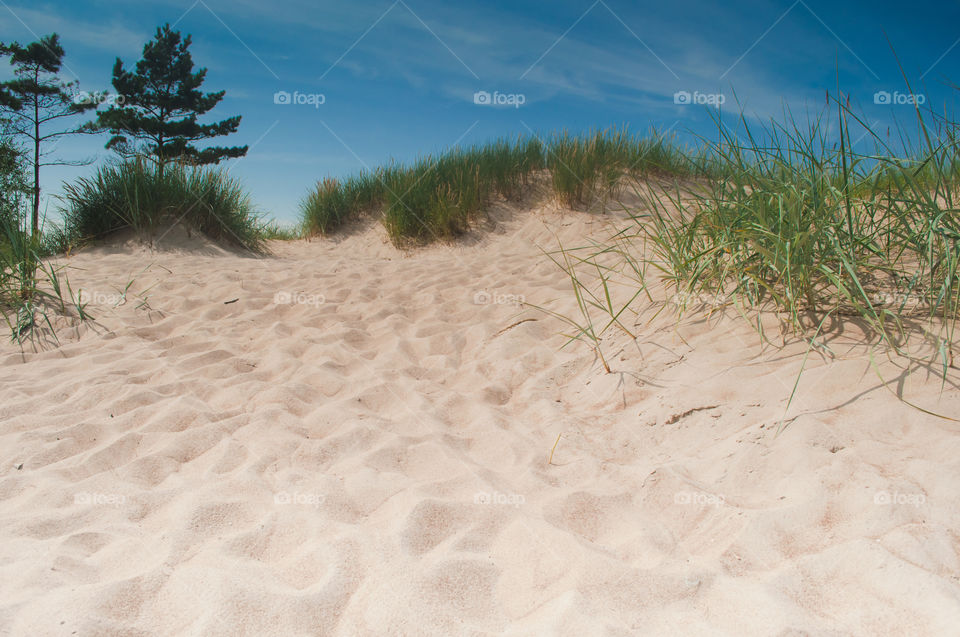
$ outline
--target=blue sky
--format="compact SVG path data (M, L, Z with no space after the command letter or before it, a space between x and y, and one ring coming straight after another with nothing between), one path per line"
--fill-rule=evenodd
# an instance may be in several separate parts
M444 2L437 0L394 0L350 2L234 0L83 0L75 2L0 0L0 41L25 43L52 32L59 33L66 52L64 80L78 79L82 90L110 90L110 73L116 56L132 67L158 25L168 22L193 37L192 54L197 65L209 68L205 90L226 90L226 97L207 119L243 115L239 132L227 143L251 145L248 157L223 164L246 185L259 208L280 221L296 221L298 201L317 179L347 174L394 159L402 161L459 144L472 144L500 136L627 125L638 133L654 127L687 139L716 132L709 110L722 98L721 117L732 121L741 107L749 119L769 120L788 106L795 115L818 113L837 84L878 131L898 120L909 125L913 112L910 104L875 104L875 93L885 91L894 103L907 90L887 39L893 44L915 91L937 112L955 112L958 93L949 83L960 81L960 5L788 0L769 2L629 2L622 0ZM109 157L103 136L72 139L56 147L62 159L94 158L93 167L47 169L42 183L46 195L57 194L63 180L88 174ZM478 91L505 102L501 105L475 103ZM47 197L48 216L55 218L56 200Z

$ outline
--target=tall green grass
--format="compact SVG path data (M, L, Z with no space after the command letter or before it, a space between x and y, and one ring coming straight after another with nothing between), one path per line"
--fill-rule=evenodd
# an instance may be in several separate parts
M383 205L386 195L386 185L394 179L395 168L389 167L371 171L366 171L342 181L326 178L318 183L301 202L301 221L306 235L328 235L340 229L345 223L364 214L378 209Z
M384 223L392 239L397 243L406 239L431 240L461 235L496 195L511 201L519 199L532 174L544 167L542 147L538 139L519 139L514 142L500 139L490 144L463 149L458 147L438 157L426 156L408 168L401 168L392 173L388 182Z
M336 231L345 223L366 213L382 214L383 221L394 243L410 240L426 241L451 237L463 233L496 197L516 201L521 198L534 173L547 169L551 172L554 191L562 203L571 207L588 205L616 193L624 176L635 176L657 172L687 175L701 174L701 167L672 140L657 136L646 138L633 136L624 129L611 129L578 136L562 134L543 140L538 137L496 140L490 143L466 148L457 147L437 156L426 156L408 165L393 164L340 181L325 178L301 202L302 223L307 233L325 235Z
M302 223L307 234L329 234L336 231L349 221L367 213L382 214L383 221L392 239L397 242L408 240L429 240L453 236L463 232L494 195L515 200L520 198L532 172L543 169L543 154L539 141L519 139L515 141L499 140L487 145L468 148L455 148L438 156L426 156L409 165L392 164L342 180L324 179L301 202Z
M262 226L249 197L238 182L219 169L193 167L181 164L167 165L162 174L152 162L138 159L99 168L95 176L64 185L64 204L62 211L66 235L78 239L97 238L128 227L144 237L154 236L161 228L177 222L184 223L212 239L234 244L255 251L261 251L263 247Z
M940 317L952 324L958 316L958 216L956 210L958 145L950 127L934 137L918 110L922 144L899 156L842 102L836 102L835 137L828 136L823 116L805 128L791 119L758 132L743 123L745 143L722 127L720 141L710 146L724 178L711 181L705 192L689 193L686 202L665 192L649 197L650 214L636 216L637 230L648 242L666 279L685 297L722 296L756 307L767 305L783 313L798 332L803 330L810 312L859 316L894 348L902 340L902 317L906 311ZM851 128L872 138L871 152L853 150Z
M14 215L0 216L0 314L7 325L13 340L21 344L28 339L38 336L40 329L46 326L52 339L56 339L55 329L50 319L51 315L72 315L82 320L89 319L83 305L75 299L68 280L61 269L43 259L48 250L41 237L33 235L23 218Z
M678 185L637 189L642 205L631 213L629 224L608 241L560 251L550 256L571 278L581 317L561 317L575 328L571 336L599 351L601 335L614 325L629 333L636 328L628 317L638 317L651 303L674 307L678 313L735 307L742 316L751 318L763 338L761 314L777 312L789 330L820 350L830 351L822 334L827 325L856 320L890 351L912 358L908 345L917 334L932 344L944 378L952 365L955 330L960 311L960 141L957 124L916 110L919 141L895 148L839 99L829 109L802 125L788 116L765 127L751 126L741 117L737 133L718 122L718 140L707 143L696 161L708 166L712 178L681 189ZM611 290L632 290L627 296L612 300ZM866 141L866 150L855 150L855 137ZM632 304L641 296L648 300L640 307ZM657 295L665 284L666 296Z
M562 203L572 209L605 203L607 198L618 196L624 177L635 177L654 172L683 176L694 174L694 165L680 148L669 144L660 136L642 138L634 136L625 128L612 128L574 137L566 132L553 136L547 146L547 163L553 182L553 188Z

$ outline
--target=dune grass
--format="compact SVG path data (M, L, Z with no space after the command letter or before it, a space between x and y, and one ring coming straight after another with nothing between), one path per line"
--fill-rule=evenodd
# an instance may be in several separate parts
M264 240L269 240L290 241L298 239L302 237L303 233L300 227L283 224L276 221L271 221L261 226L260 233Z
M24 220L13 216L0 217L0 314L10 331L13 340L21 344L29 338L36 336L41 328L46 326L52 339L56 339L54 327L50 319L52 314L73 315L82 320L89 319L83 304L76 300L67 278L61 269L43 259L49 251L41 237L32 235Z
M319 182L306 196L301 202L301 223L307 236L320 235L327 235L337 231L347 222L380 207L384 203L386 194L386 184L393 181L395 168L389 167L370 172L366 171L342 181L326 178Z
M490 143L466 148L457 147L437 156L426 156L409 165L391 164L373 171L366 171L342 181L323 179L301 202L301 217L306 234L325 235L335 232L346 222L367 213L380 215L394 243L443 239L463 233L497 196L510 201L519 201L535 172L550 170L554 190L561 202L571 207L588 206L615 193L623 176L657 172L678 175L701 174L701 167L671 139L656 135L644 138L634 136L625 129L612 129L575 136L566 133L543 139L536 137L496 140Z
M425 156L408 166L395 163L339 181L327 178L319 182L301 202L302 225L308 235L328 235L340 229L344 223L368 213L380 214L392 239L398 243L407 240L430 240L455 236L463 232L494 194L513 200L520 198L532 172L543 168L543 154L538 140L499 140L487 145L468 148L455 148L438 156Z
M466 231L470 223L485 207L494 195L515 200L519 198L532 172L544 168L540 143L536 139L512 142L499 140L491 144L464 149L456 148L438 157L426 156L408 168L394 171L387 182L384 222L392 239L397 243L406 239L430 240L455 236Z
M610 197L618 196L624 177L641 177L656 174L684 177L706 175L704 167L698 160L695 152L683 148L655 133L648 137L635 137L625 128L613 128L576 136L565 132L552 136L546 148L546 166L550 171L554 190L563 205L575 209L605 203Z
M836 103L837 144L827 137L822 119L803 129L791 120L756 134L745 126L745 144L722 128L721 142L710 147L721 165L724 178L710 182L706 192L696 194L682 207L674 196L650 196L650 214L636 216L637 229L648 241L664 276L687 298L705 294L732 299L753 307L768 305L785 315L795 331L802 332L809 312L845 314L861 318L891 347L898 348L903 337L901 317L907 312L942 318L948 326L956 323L958 303L958 218L956 211L958 142L948 127L942 135L931 136L928 124L918 112L923 145L899 156L844 104ZM872 138L874 149L866 154L852 150L851 128L854 124ZM680 208L680 215L668 212Z
M787 331L808 341L809 347L831 354L822 333L826 325L855 320L876 336L880 345L901 356L913 358L907 346L918 335L931 344L944 381L953 362L956 323L960 312L960 216L957 198L960 181L960 148L957 124L916 111L920 142L895 149L839 99L818 118L801 126L789 116L758 130L740 119L738 135L718 123L718 141L707 142L698 162L710 164L711 179L699 181L694 189L671 186L636 188L643 205L629 212L629 224L609 240L573 248L565 247L549 255L569 276L578 302L579 316L560 316L571 327L570 340L585 342L602 357L601 338L616 326L632 336L641 313L654 304L675 309L678 318L688 311L713 312L731 307L750 320L764 339L760 313L779 314ZM854 150L853 129L870 150Z
M98 238L128 227L145 238L154 236L161 228L177 222L183 223L212 239L229 243L257 252L263 249L263 228L248 196L239 183L221 170L169 163L162 172L151 162L141 158L99 168L95 176L64 185L64 205L62 209L65 233L76 240Z

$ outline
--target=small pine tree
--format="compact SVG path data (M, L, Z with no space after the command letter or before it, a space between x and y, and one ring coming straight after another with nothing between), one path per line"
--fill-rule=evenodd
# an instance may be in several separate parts
M204 94L199 90L208 72L204 67L193 73L194 64L189 49L191 36L182 37L168 25L158 28L155 38L144 46L142 59L137 62L135 71L126 70L121 59L117 59L113 69L112 83L117 93L115 104L99 113L94 129L109 131L113 136L105 146L126 156L143 153L155 159L162 176L164 165L173 160L187 160L194 164L215 164L225 159L245 156L248 147L209 147L198 149L192 143L237 132L241 117L236 116L211 124L199 124L197 118L211 110L223 99L225 91Z

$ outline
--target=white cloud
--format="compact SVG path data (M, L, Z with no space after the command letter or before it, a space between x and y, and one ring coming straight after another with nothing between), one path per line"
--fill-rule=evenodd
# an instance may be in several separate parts
M48 9L27 8L9 3L6 8L0 10L11 14L4 20L13 35L8 37L25 43L54 32L58 33L69 58L72 44L89 48L110 51L115 53L140 52L144 43L153 32L134 30L114 20L109 22L82 20L66 16L52 7Z

